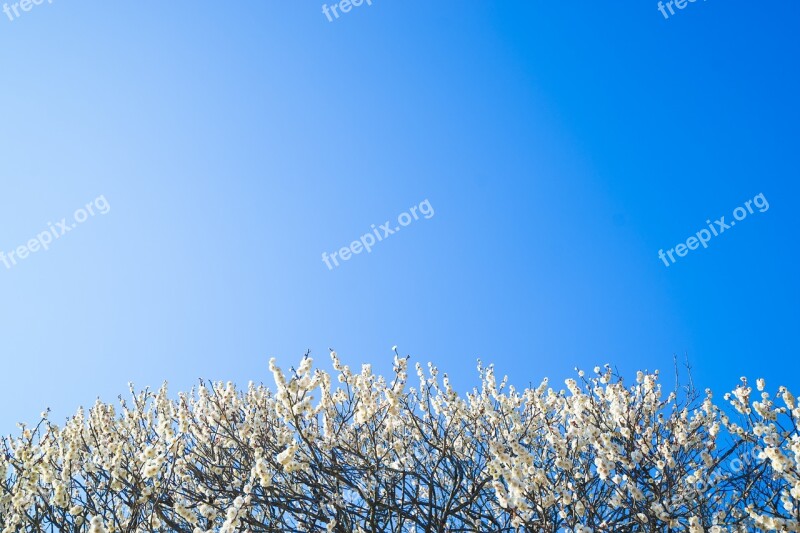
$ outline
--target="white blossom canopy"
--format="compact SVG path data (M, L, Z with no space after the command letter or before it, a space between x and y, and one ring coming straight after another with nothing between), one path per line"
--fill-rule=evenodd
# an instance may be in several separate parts
M800 409L789 391L782 387L773 398L757 380L758 399L745 379L726 399L724 409L715 404L711 393L662 392L657 373L639 373L630 387L607 366L566 381L564 390L554 390L545 379L538 387L521 390L496 377L493 367L478 366L481 388L460 396L434 366L417 366L418 387L409 386L406 358L395 357L393 376L375 376L368 364L355 374L332 352L334 375L313 368L307 355L288 376L270 360L275 388L251 384L243 391L230 384L201 382L195 390L169 398L166 385L156 392L131 390L132 398L116 406L98 402L86 413L82 408L60 428L44 414L37 427L22 427L20 435L0 440L0 531L36 531L143 532L326 531L556 532L747 531L800 531L800 438L797 431Z

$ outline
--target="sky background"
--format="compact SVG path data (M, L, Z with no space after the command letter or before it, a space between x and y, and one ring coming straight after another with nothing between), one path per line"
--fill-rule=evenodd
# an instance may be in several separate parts
M266 364L273 355L288 369L307 350L326 367L331 346L353 367L370 361L378 372L390 371L393 345L416 362L435 362L462 392L477 384L476 359L491 362L519 386L574 376L573 368L612 363L629 376L638 369L663 369L672 386L673 355L689 355L696 384L725 392L744 375L800 390L798 260L800 78L798 72L800 4L791 0L695 2L666 20L653 2L601 2L373 0L328 23L319 1L163 2L68 2L53 0L10 20L0 12L0 250L8 253L101 195L111 207L9 269L0 262L0 433L14 433L16 421L32 421L49 405L59 420L97 397L113 402L129 383L186 390L199 379L272 382ZM670 249L761 192L770 204L668 268L658 258L659 249ZM321 259L427 199L435 211L330 271Z

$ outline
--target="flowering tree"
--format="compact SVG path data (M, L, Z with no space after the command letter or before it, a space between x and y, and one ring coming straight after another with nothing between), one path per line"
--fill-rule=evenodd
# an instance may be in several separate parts
M800 531L800 440L796 425L800 412L793 396L782 388L774 399L758 380L758 400L745 379L727 398L725 410L715 404L711 395L663 393L657 374L639 373L630 387L607 366L567 381L564 390L554 390L545 379L538 387L519 390L496 377L493 368L478 366L481 387L460 396L435 367L416 367L418 386L410 386L406 359L395 356L394 373L387 378L374 375L368 364L355 374L332 352L334 375L313 368L309 356L287 375L271 361L275 390L252 384L242 392L230 384L201 382L195 390L171 400L166 390L137 392L117 406L98 402L86 413L81 409L60 428L47 419L0 443L0 531L178 532L289 531L368 532L437 531L508 532Z

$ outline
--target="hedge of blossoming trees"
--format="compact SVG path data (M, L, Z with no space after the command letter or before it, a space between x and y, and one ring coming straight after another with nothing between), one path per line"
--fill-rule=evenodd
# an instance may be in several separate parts
M407 377L407 359L396 357L393 376L374 376L368 364L355 374L332 353L334 375L314 369L308 356L288 375L270 361L275 388L252 385L242 392L229 383L200 383L196 389L171 400L166 390L137 392L117 405L98 403L58 426L44 417L37 427L23 427L20 435L2 440L0 451L0 531L21 531L166 531L505 532L800 531L800 444L796 424L800 410L790 392L780 388L775 398L743 381L720 407L710 395L665 394L656 374L640 374L628 385L607 366L567 382L563 391L552 388L546 380L538 387L520 390L495 377L493 367L479 367L481 387L461 397L435 367L417 367L418 384Z

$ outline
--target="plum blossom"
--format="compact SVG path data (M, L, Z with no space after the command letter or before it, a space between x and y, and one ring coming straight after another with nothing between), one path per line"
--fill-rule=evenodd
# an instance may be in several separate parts
M287 372L270 359L271 385L249 383L243 390L231 383L201 382L192 390L172 397L165 386L156 391L131 389L131 397L116 404L98 402L57 425L43 412L39 423L0 440L0 532L39 531L124 532L186 531L200 533L246 531L558 531L582 533L621 531L687 531L691 532L800 531L800 406L784 386L771 395L764 380L756 379L754 391L745 377L717 406L711 391L663 390L658 372L637 372L629 385L606 364L587 374L579 370L557 391L546 378L534 387L518 389L490 365L478 364L479 386L465 393L435 366L417 364L413 383L409 383L408 361L393 348L393 372L381 377L366 363L355 373L331 350L332 373L319 369L308 355Z

